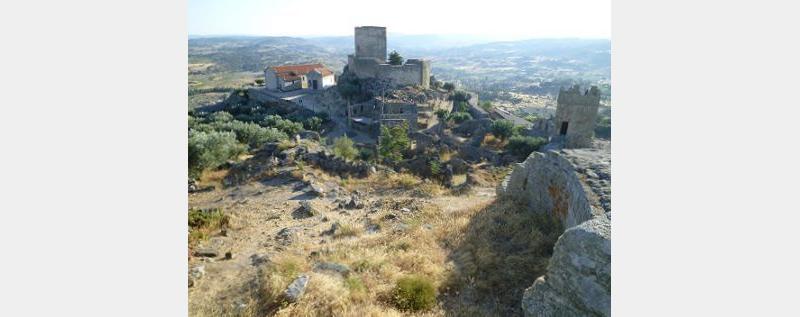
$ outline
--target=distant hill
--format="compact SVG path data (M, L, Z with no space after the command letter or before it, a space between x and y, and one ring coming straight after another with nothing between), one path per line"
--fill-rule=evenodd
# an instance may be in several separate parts
M305 39L290 37L261 37L239 36L228 36L224 37L195 37L189 39L189 50L188 55L190 64L214 63L217 70L221 72L258 72L269 66L293 63L313 63L320 62L330 67L335 71L341 71L346 61L346 56L336 52L331 48L317 45Z
M487 38L445 35L413 35L389 34L387 45L389 50L396 50L406 58L428 58L432 60L432 72L439 79L458 82L469 89L477 91L510 91L551 94L557 92L559 87L574 83L587 84L600 84L606 96L610 90L610 69L611 41L607 39L538 39L492 42ZM306 38L290 37L236 36L189 36L189 64L215 64L209 68L214 73L226 73L245 72L252 74L260 72L267 66L295 63L323 63L336 72L341 72L346 63L347 55L354 52L353 36L310 37ZM202 82L215 82L215 78L196 77L190 78Z

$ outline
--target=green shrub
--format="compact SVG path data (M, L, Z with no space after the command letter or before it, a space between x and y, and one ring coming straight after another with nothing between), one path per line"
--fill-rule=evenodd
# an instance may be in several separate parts
M607 139L611 139L611 117L598 117L597 123L594 132L597 137Z
M399 279L395 287L393 294L393 299L395 304L399 309L403 310L418 311L433 308L436 303L436 291L431 281L423 277L412 276Z
M376 160L375 159L375 153L372 149L363 147L359 149L359 158L363 161L367 161L367 162Z
M468 112L469 110L469 104L465 101L455 101L454 104L453 108L453 112Z
M205 169L216 168L228 160L236 157L246 150L245 146L237 142L235 133L229 132L221 132L213 131L209 132L190 130L188 141L188 163L191 176L195 176Z
M511 137L514 133L514 127L513 123L509 120L495 120L490 127L490 130L494 136L502 140L505 140Z
M461 123L465 121L473 119L472 118L472 117L469 113L465 112L454 112L449 115L449 120L451 120L457 123Z
M211 121L216 122L229 122L234 120L234 118L230 113L223 111L219 111L211 114L210 117Z
M455 89L455 85L452 83L445 83L441 86L446 90L451 92Z
M382 126L381 130L379 152L382 157L396 162L402 159L402 154L410 145L410 141L407 134L408 128L408 124L404 122L403 124L389 127L390 126Z
M264 79L259 79L261 78L257 79L256 78L255 83L258 85L263 85L264 83Z
M493 107L493 105L488 101L484 101L480 103L480 107L487 111L490 111Z
M206 210L192 208L189 210L188 217L188 224L190 228L218 228L227 225L229 220L228 216L224 214L222 210L217 208Z
M543 145L547 142L544 138L539 137L525 136L514 136L509 139L509 143L506 145L506 150L517 156L521 158L527 157L530 153L539 149Z
M356 155L358 154L358 150L354 146L354 142L346 136L343 136L335 139L333 147L333 152L335 156L342 158L349 161L355 159Z
M443 109L437 109L435 112L435 114L440 121L445 121L449 114L449 113L447 110Z
M316 131L320 131L323 121L323 119L317 116L314 116L309 118L304 121L304 128L308 130Z
M431 160L430 162L429 160L429 166L431 173L432 174L430 175L437 176L440 174L441 170L441 164L439 161L435 160Z
M222 130L234 132L238 141L247 145L251 148L257 148L268 142L274 142L288 139L288 137L285 133L274 128L266 128L254 123L247 123L236 120L222 124L218 124L218 130Z
M447 99L454 101L454 102L459 101L463 101L465 102L470 100L472 96L468 93L464 91L456 91Z
M270 115L266 116L262 123L263 126L275 128L288 135L289 136L293 136L298 133L303 129L302 123L296 122L290 121L292 120L284 119L278 115Z
M229 217L220 209L201 210L192 208L188 213L189 237L189 242L190 246L196 245L200 241L205 240L214 231L227 226L229 223Z

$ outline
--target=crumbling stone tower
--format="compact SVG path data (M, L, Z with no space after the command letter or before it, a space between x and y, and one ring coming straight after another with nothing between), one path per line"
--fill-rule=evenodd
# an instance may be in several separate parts
M600 92L598 88L594 86L582 93L579 86L576 85L566 90L561 89L558 96L555 120L555 130L553 136L563 140L565 147L570 148L591 147L593 138L596 119L599 106Z

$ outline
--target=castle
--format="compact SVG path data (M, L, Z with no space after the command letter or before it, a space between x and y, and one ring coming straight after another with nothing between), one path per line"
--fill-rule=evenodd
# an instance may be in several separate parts
M413 85L429 88L430 84L430 61L421 59L409 59L402 65L391 65L386 62L387 52L386 27L370 26L355 27L354 41L355 45L355 54L348 55L347 69L357 77L362 79L367 78L386 80L394 86Z
M583 93L577 85L566 90L561 89L558 96L555 123L557 131L554 137L563 138L565 147L570 148L591 147L594 134L595 123L599 106L600 96L600 91L595 85Z

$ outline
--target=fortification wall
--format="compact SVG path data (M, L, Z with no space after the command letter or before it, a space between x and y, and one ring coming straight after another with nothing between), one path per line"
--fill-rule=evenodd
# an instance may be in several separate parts
M390 79L393 85L419 85L421 82L420 78L421 74L421 69L420 65L414 64L395 65L383 64L378 67L377 77L383 79Z

